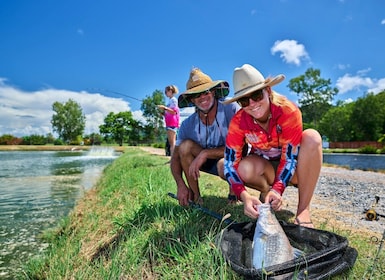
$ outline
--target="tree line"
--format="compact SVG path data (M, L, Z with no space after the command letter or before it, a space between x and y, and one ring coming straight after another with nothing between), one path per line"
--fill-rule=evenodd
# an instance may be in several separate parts
M319 131L324 139L332 142L371 141L377 141L385 143L385 90L377 94L366 93L355 101L349 103L340 101L333 105L334 98L339 90L331 85L331 80L322 78L320 69L308 68L305 73L289 81L288 88L298 96L298 105L302 112L304 128L313 128ZM121 146L125 144L132 145L162 143L166 140L162 113L158 109L157 105L165 103L163 92L156 89L152 94L142 100L141 109L145 122L134 119L131 111L114 113L110 112L104 119L104 123L99 126L99 132L88 135L84 135L86 119L79 104L71 99L64 103L56 102L51 106L54 112L51 121L53 131L59 136L56 140L51 133L45 136L33 135L18 138L8 134L0 136L0 145L10 144L42 145L51 143L56 144L74 144L97 145L103 143L117 144Z

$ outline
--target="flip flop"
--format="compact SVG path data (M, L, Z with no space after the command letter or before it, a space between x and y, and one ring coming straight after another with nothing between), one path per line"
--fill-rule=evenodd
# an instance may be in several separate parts
M295 224L297 224L297 225L309 228L314 228L314 225L312 221L306 222L301 222L298 218L297 216L295 219Z

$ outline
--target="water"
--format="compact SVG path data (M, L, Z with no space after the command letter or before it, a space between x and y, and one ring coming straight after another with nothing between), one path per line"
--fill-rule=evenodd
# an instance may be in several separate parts
M47 247L39 237L42 231L57 225L59 220L67 215L73 208L77 200L83 196L84 192L92 187L96 182L105 166L118 156L113 149L95 148L88 152L76 151L54 152L46 151L42 152L18 151L4 152L0 151L0 275L0 279L13 279L12 275L31 257L37 255Z
M323 162L326 163L333 164L341 166L349 167L351 169L369 170L374 171L385 171L385 155L371 154L370 155L366 154L347 154L323 154Z

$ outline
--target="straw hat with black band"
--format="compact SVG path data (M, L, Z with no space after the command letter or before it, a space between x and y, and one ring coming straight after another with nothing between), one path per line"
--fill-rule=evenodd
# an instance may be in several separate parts
M181 108L195 106L191 101L191 99L195 94L204 92L209 90L215 87L215 95L216 99L226 97L229 93L229 86L228 82L223 80L219 80L213 81L208 75L204 73L198 68L193 68L190 73L189 79L186 85L186 91L182 93L178 98L178 106Z
M269 86L271 87L281 82L285 79L285 76L281 74L273 78L269 78L265 79L263 75L254 67L248 64L244 64L242 67L238 67L234 69L233 78L233 84L235 93L233 97L221 102L227 104L236 101L241 98L247 96L255 91L263 88Z

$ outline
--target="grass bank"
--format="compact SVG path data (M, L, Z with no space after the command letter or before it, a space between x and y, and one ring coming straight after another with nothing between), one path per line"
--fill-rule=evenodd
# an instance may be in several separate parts
M240 279L224 261L215 243L215 238L224 226L218 221L196 209L186 209L178 206L177 201L167 196L168 192L175 192L175 183L170 173L166 157L147 154L138 148L126 148L125 153L108 166L99 182L78 204L69 217L61 221L60 226L45 233L43 237L51 244L42 256L30 260L24 268L24 274L19 277L23 279L186 279ZM242 214L243 205L229 206L226 202L228 185L218 177L202 174L201 185L205 206L221 214L231 213L233 219L237 221L249 220ZM368 246L368 236L362 236L351 230L340 230L332 226L322 225L323 229L329 230L348 237L351 245L360 252L354 270L334 279L362 279L372 266L377 250L377 245ZM373 269L372 279L381 279L384 269L384 257L377 262L383 267ZM279 219L290 221L292 217L283 211L277 214Z

